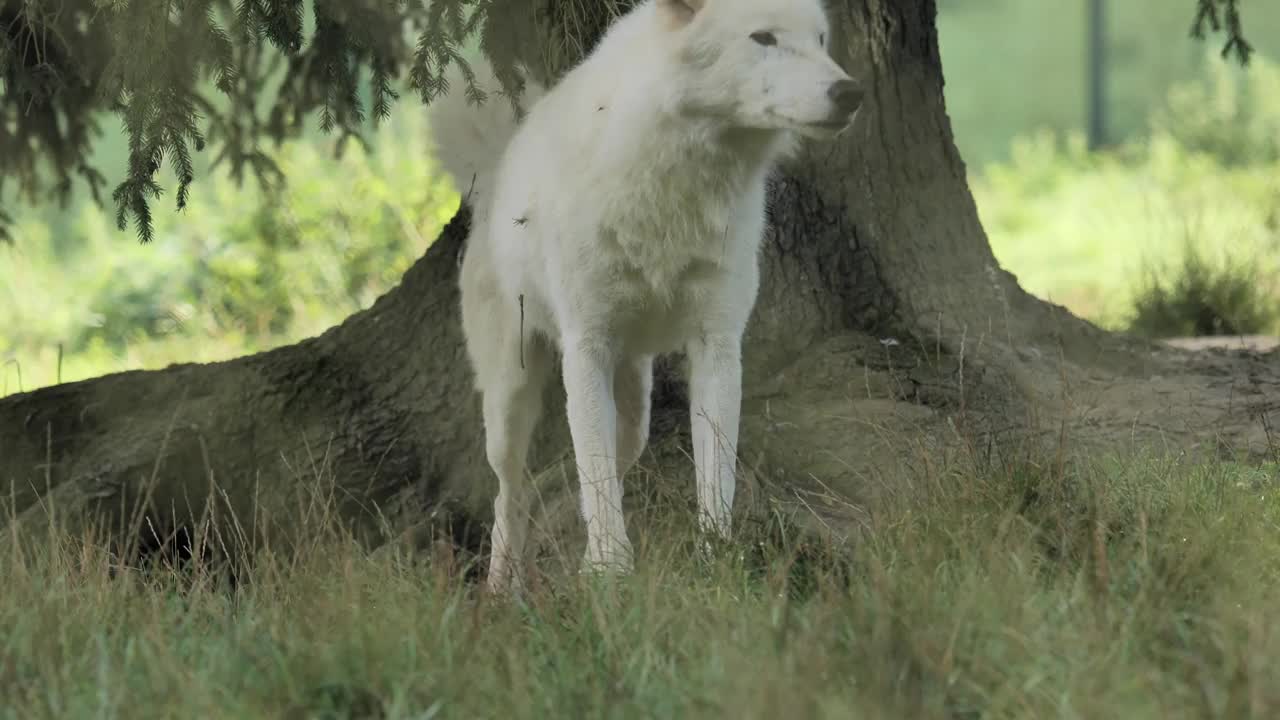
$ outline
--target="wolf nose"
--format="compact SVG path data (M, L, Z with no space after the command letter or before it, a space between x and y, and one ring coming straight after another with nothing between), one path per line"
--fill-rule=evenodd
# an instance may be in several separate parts
M841 115L852 115L860 106L865 94L856 81L846 79L835 82L829 87L828 96L839 111Z

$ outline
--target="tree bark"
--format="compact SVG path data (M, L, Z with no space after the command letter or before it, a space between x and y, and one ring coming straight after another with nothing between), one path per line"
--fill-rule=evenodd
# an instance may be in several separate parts
M780 171L771 198L771 226L761 255L763 284L746 343L741 457L744 513L768 500L799 505L829 528L851 528L901 466L942 459L953 445L994 455L1044 434L1059 443L1068 424L1084 437L1111 441L1120 427L1131 437L1198 438L1211 426L1217 439L1252 450L1268 447L1267 415L1280 391L1266 358L1222 355L1212 362L1107 333L1023 291L992 255L970 194L945 111L933 0L853 0L833 6L836 58L870 88L859 124L833 145L814 146ZM15 543L53 525L75 532L99 526L119 541L140 542L210 520L227 541L254 544L295 540L318 496L331 497L339 519L373 545L404 529L451 532L454 541L473 550L482 546L496 484L484 460L482 430L459 325L456 274L469 218L464 207L395 290L318 338L234 361L118 374L0 399L0 523L2 542ZM655 390L651 448L628 485L629 504L673 487L692 498L686 395L677 362L661 362ZM539 474L543 539L576 532L572 477L562 389L556 388L535 440L531 467ZM1146 418L1177 396L1186 427Z

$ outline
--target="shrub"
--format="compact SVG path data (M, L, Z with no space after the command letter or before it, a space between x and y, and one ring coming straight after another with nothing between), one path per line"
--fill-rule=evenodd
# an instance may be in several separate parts
M1016 141L1009 162L995 164L971 179L971 187L996 257L1031 292L1067 306L1070 310L1111 329L1133 329L1140 302L1144 324L1159 307L1166 318L1175 306L1188 311L1211 300L1219 313L1216 327L1276 329L1275 320L1266 320L1277 302L1271 278L1280 278L1280 159L1275 146L1280 140L1280 91L1272 89L1280 78L1280 68L1258 57L1246 74L1222 68L1216 80L1175 90L1153 124L1150 136L1107 153L1087 153L1082 137L1041 133ZM1193 98L1218 98L1219 109L1198 115L1187 109ZM1141 332L1185 332L1197 323L1141 325ZM1182 258L1189 245L1197 255L1189 261L1192 273L1185 283L1172 275L1188 270ZM1201 300L1173 302L1173 293L1190 293ZM1151 266L1151 258L1173 258L1173 265ZM1255 309L1248 315L1241 308L1247 304ZM1232 106L1221 98L1236 97Z
M1215 265L1194 244L1187 242L1178 267L1170 274L1166 268L1149 266L1135 295L1133 315L1128 328L1133 332L1149 338L1258 334L1276 330L1280 319L1280 302L1269 280L1262 275L1255 261L1227 258Z
M1152 115L1152 130L1169 136L1190 152L1209 154L1225 165L1244 165L1280 162L1280 67L1263 58L1244 69L1229 63L1212 60L1206 63L1207 77L1205 82L1181 84L1172 88L1164 105Z

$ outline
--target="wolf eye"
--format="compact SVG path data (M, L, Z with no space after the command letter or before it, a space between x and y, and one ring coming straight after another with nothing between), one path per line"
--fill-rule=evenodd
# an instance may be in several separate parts
M759 31L751 34L750 37L756 43L763 46L773 46L777 44L777 38L772 32L764 31Z

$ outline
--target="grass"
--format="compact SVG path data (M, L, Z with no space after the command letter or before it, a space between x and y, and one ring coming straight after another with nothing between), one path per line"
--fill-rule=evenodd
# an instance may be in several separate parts
M1195 246L1189 244L1182 254L1178 267L1171 272L1167 268L1151 269L1145 283L1136 295L1130 331L1150 338L1225 335L1245 335L1263 333L1280 327L1280 295L1274 286L1274 279L1263 275L1253 260L1246 258L1229 258L1220 266L1211 265Z
M737 542L745 551L702 565L689 556L682 532L652 532L641 543L637 574L616 583L595 582L554 568L521 604L488 597L443 563L398 552L366 554L336 532L315 530L299 556L258 555L234 591L219 585L210 566L117 570L106 555L87 544L67 540L37 559L1 559L6 585L0 604L0 717L380 717L395 718L558 717L1125 718L1274 717L1280 710L1280 628L1273 615L1280 572L1280 506L1275 469L1152 457L1098 461L1057 474L1029 467L981 474L957 470L903 481L848 547L796 546L780 529L747 527Z
M985 174L971 179L970 186L995 255L1029 292L1063 305L1076 314L1112 329L1126 329L1134 316L1136 303L1153 282L1176 286L1186 248L1191 247L1209 268L1222 269L1241 264L1251 265L1263 288L1272 288L1280 273L1280 173L1280 164L1273 162L1224 167L1214 157L1190 151L1169 135L1154 133L1152 137L1117 154L1087 154L1079 137L1060 138L1044 133L1017 142L1011 162L991 166ZM1280 332L1274 323L1264 329L1268 332ZM1268 300L1280 302L1273 291Z

